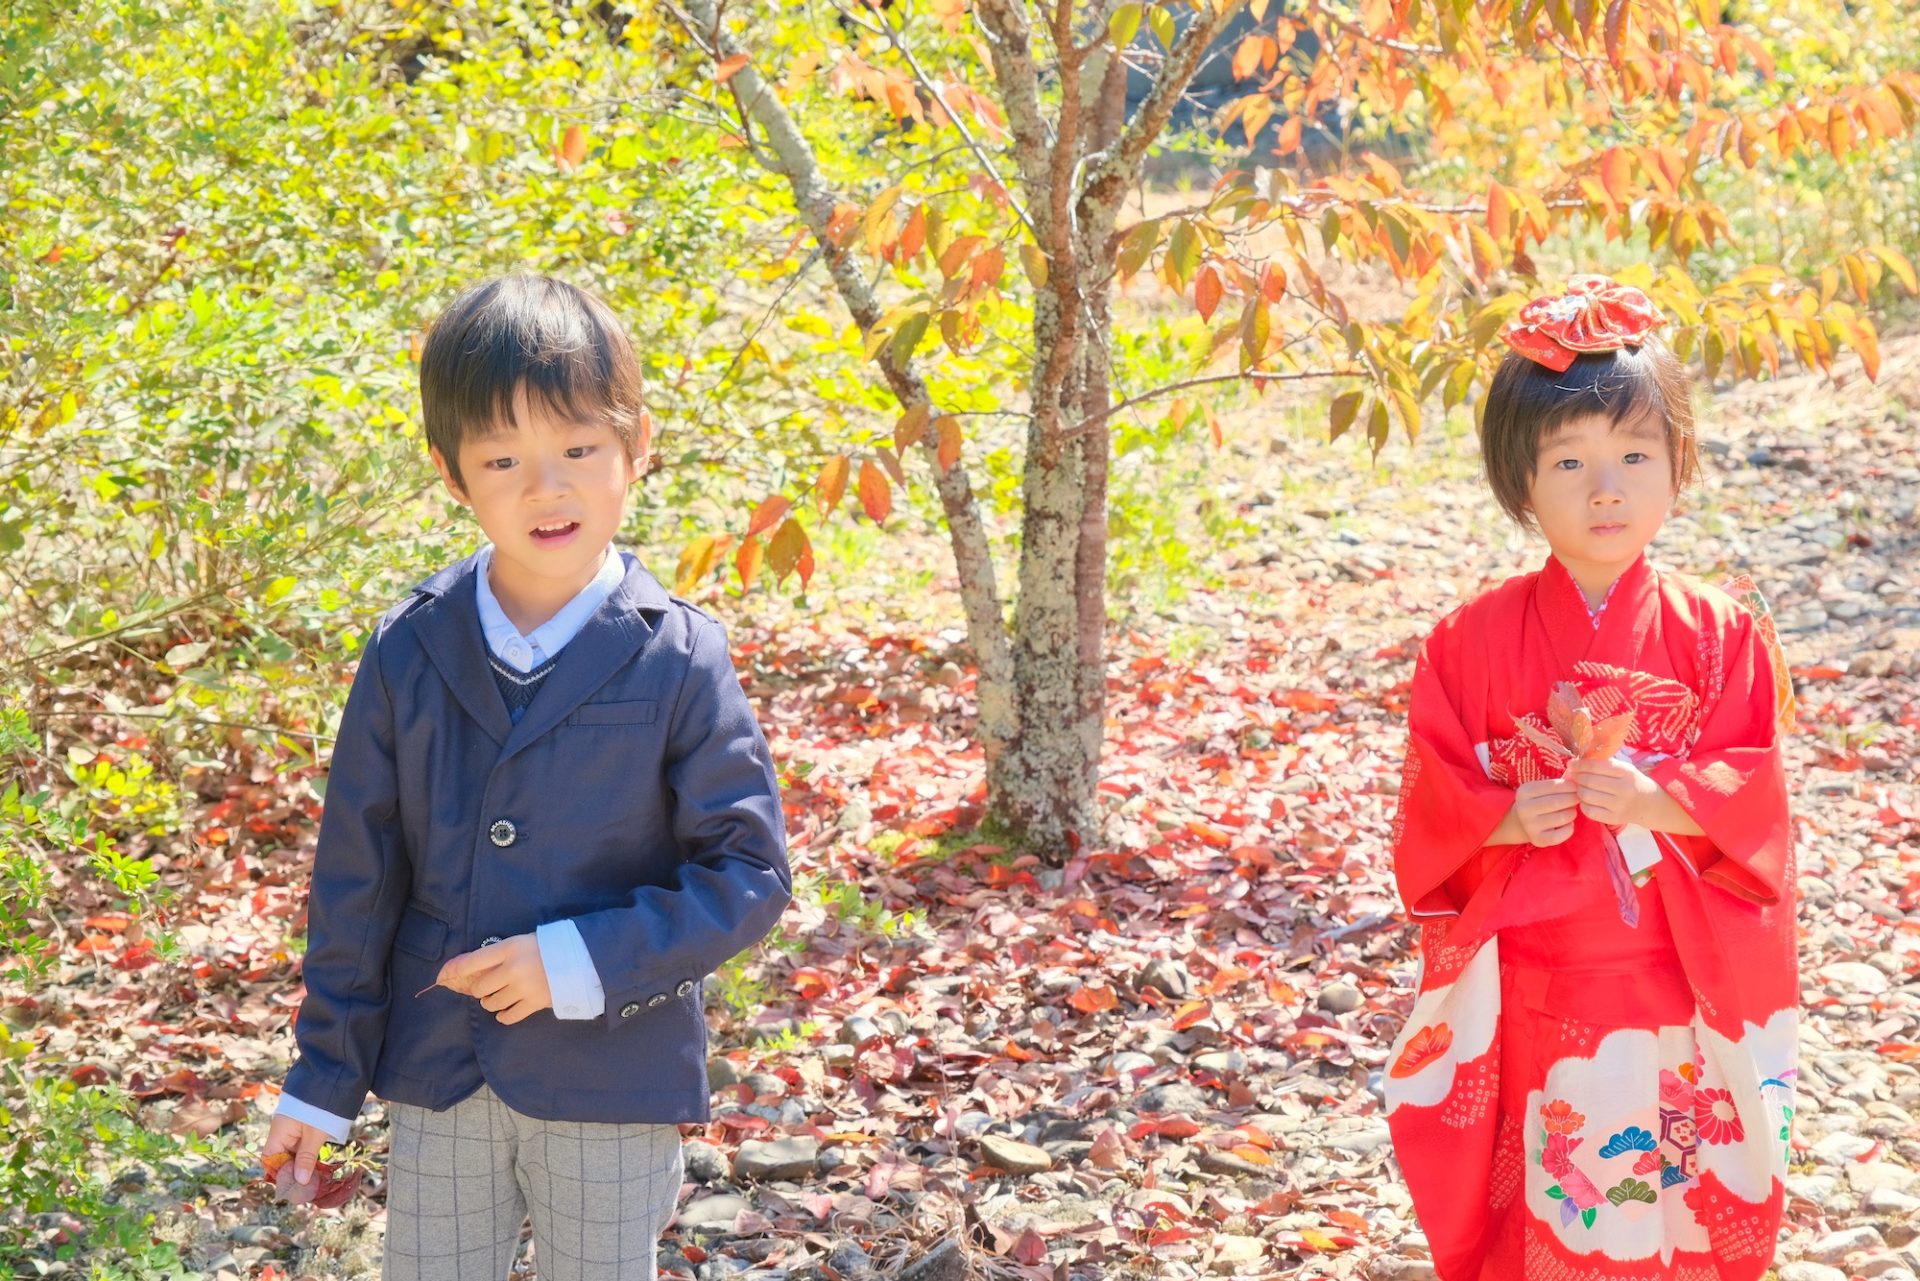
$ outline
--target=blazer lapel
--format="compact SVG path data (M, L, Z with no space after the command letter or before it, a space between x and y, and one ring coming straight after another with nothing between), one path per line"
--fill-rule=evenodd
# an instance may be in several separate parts
M414 590L429 598L408 615L426 653L457 701L497 744L505 744L513 727L487 658L486 643L479 622L475 586L478 557L476 553L425 580Z
M519 722L506 735L501 757L503 761L554 727L630 660L654 633L654 620L671 608L668 593L636 559L619 552L626 563L626 576L563 650ZM489 694L494 692L489 674Z

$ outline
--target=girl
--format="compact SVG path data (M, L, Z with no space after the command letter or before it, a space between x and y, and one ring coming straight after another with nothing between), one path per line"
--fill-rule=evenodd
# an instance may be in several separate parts
M1566 295L1532 301L1502 335L1511 348L1487 392L1481 438L1486 476L1502 508L1549 543L1547 563L1456 610L1428 638L1417 661L1394 853L1398 890L1423 931L1417 1002L1389 1058L1384 1091L1394 1143L1442 1281L1756 1280L1771 1264L1781 1215L1796 1042L1795 882L1778 726L1786 707L1767 629L1725 594L1650 567L1642 554L1697 467L1687 372L1651 331L1663 322L1644 293L1602 277L1575 276Z

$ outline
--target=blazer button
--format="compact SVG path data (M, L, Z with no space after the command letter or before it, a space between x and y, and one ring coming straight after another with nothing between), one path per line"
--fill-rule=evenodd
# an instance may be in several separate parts
M511 821L504 819L499 819L492 823L489 829L489 836L492 843L498 847L507 847L513 845L517 838L517 829Z
M670 998L664 993L656 993L648 999L647 1004L649 1008L655 1008L665 1003Z
M694 988L694 982L689 979L681 982L676 988L676 996L684 998L691 994Z
M484 947L495 945L503 941L500 936L488 936L483 942L481 946Z
M630 1002L621 1009L620 1014L622 1018L629 1018L640 1012L641 1006L636 1002Z

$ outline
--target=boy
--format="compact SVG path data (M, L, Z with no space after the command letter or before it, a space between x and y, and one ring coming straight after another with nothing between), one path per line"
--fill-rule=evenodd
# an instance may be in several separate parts
M791 894L783 817L768 749L733 670L723 626L666 591L635 559L610 546L651 448L637 361L613 313L598 299L556 280L514 275L466 291L434 323L421 358L421 392L431 457L450 494L473 512L489 544L422 583L374 627L343 712L315 860L297 1050L264 1151L293 1153L297 1179L309 1181L322 1140L344 1141L369 1090L391 1104L385 1278L502 1281L529 1211L543 1277L653 1279L656 1240L675 1209L682 1169L676 1122L705 1120L709 1101L701 978L770 929Z

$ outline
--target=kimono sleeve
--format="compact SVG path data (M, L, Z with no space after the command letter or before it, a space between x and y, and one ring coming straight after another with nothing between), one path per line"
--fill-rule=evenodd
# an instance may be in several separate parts
M1463 719L1458 696L1472 661L1488 661L1484 652L1471 656L1464 652L1461 614L1448 619L1424 642L1417 659L1410 700L1409 746L1403 773L1393 849L1396 881L1407 910L1416 917L1457 913L1501 856L1520 847L1485 844L1513 804L1513 791L1489 778L1479 760L1474 736Z
M1719 610L1705 609L1699 626L1714 630L1703 638L1707 681L1712 681L1716 662L1721 668L1717 697L1709 684L1698 736L1686 757L1660 761L1646 771L1701 827L1705 835L1672 837L1704 880L1748 901L1767 906L1779 902L1785 886L1790 825L1784 769L1776 713L1775 679L1771 656L1749 613L1727 601Z

